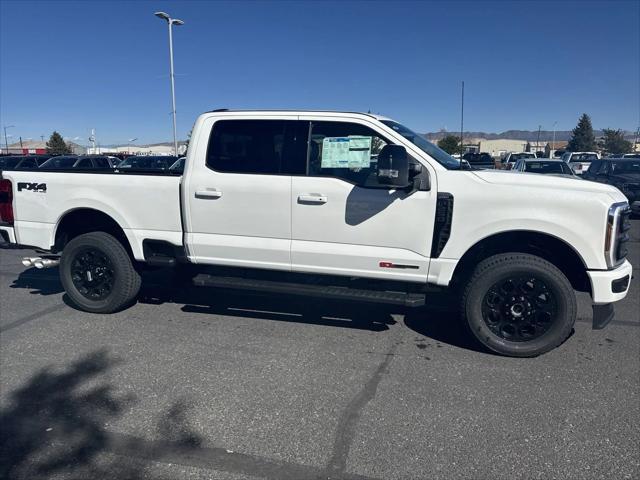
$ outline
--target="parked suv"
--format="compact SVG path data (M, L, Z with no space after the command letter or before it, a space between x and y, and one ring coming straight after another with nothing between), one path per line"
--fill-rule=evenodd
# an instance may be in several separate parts
M637 215L640 214L640 159L628 158L605 158L607 159L596 160L592 162L589 168L583 175L584 179L612 185L618 188L627 197L633 213Z

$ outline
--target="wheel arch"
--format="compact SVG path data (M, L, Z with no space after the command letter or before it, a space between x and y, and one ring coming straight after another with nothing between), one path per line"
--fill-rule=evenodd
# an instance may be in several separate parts
M134 259L131 245L123 227L110 215L98 209L81 207L69 210L60 216L55 228L51 251L55 253L61 252L69 241L78 236L87 233L98 231L108 233L115 237L123 246L127 251L130 257Z
M574 288L579 291L591 292L591 284L587 272L587 265L584 259L574 247L565 241L549 233L531 230L511 230L492 234L479 240L466 251L458 262L454 270L452 278L453 284L458 283L468 276L479 262L492 255L511 252L527 253L536 255L547 260L559 268L569 280Z

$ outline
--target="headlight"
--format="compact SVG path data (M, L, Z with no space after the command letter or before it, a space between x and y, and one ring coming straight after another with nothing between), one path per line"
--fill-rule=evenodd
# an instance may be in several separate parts
M626 244L629 239L627 232L630 228L630 221L629 223L630 211L628 202L620 202L614 204L609 208L607 222L605 239L604 252L608 268L612 269L623 263L627 254Z

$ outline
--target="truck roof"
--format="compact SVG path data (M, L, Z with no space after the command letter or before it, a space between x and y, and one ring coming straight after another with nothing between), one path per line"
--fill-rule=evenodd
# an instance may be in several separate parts
M204 113L240 113L271 114L306 115L314 114L323 115L360 115L370 117L379 120L393 120L389 118L378 114L374 114L367 112L348 111L326 110L305 110L283 109L238 109L219 108Z

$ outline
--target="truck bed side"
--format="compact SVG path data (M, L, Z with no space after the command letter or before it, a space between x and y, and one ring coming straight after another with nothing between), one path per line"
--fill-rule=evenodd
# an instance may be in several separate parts
M122 228L131 246L135 259L143 260L142 243L145 239L162 240L177 245L182 245L182 230L179 193L181 177L167 175L49 172L31 171L3 171L2 178L11 180L13 187L14 231L17 243L47 249L54 245L57 227L66 215L79 209L92 209L107 215Z

